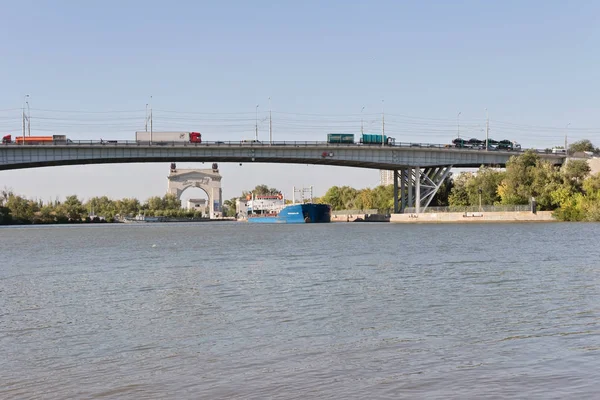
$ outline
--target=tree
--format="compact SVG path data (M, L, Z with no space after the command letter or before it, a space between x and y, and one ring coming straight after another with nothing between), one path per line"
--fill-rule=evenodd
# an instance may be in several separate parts
M532 195L531 187L534 179L532 170L540 160L539 156L530 149L521 155L511 157L506 165L506 175L498 191L500 195L502 204L507 204L511 205L518 204L528 204Z
M151 210L163 210L164 208L163 200L161 197L157 196L153 196L148 199L146 203L144 208Z
M472 179L473 175L471 172L465 172L458 175L453 181L453 186L448 197L448 202L449 206L454 207L461 207L470 205L468 192L467 191L467 185L468 181Z
M243 191L242 193L242 197L245 197L253 194L258 196L275 195L279 194L282 192L281 191L275 188L270 188L266 185L262 184L261 185L257 185L253 190L249 191Z
M481 198L481 205L491 205L499 203L501 199L498 190L505 176L504 172L499 171L483 166L475 173L462 173L455 179L448 200L450 206L455 207L474 206L479 204Z
M586 195L591 196L593 195L598 196L598 195L600 191L600 173L596 173L596 174L590 176L586 179L584 181L582 186L584 191Z
M0 225L7 225L12 223L13 219L9 208L0 205Z
M536 165L531 171L533 179L531 185L531 195L536 198L537 205L540 210L550 210L556 208L558 205L553 195L561 186L562 180L559 169L550 163L542 160L539 160Z
M67 197L63 205L66 215L71 221L81 221L82 216L85 212L85 208L83 206L81 202L76 195L72 195Z
M375 207L375 195L374 191L368 188L358 191L356 198L353 203L357 208L363 210L367 209L371 209Z
M595 150L594 146L593 145L590 140L586 139L582 139L584 140L577 141L569 145L568 151L569 155L577 152L594 152Z
M177 197L176 195L172 194L166 194L163 198L163 202L165 209L172 210L180 210L181 208L181 202Z
M564 166L564 170L563 174L565 179L565 183L572 185L575 191L581 191L581 184L583 181L589 174L591 170L589 165L586 160L569 160Z
M39 211L38 207L36 202L24 198L13 194L10 194L6 202L6 208L8 208L11 215L12 219L20 223L29 223L33 222L35 212Z
M357 205L355 204L358 192L357 190L348 186L339 187L337 186L332 186L320 200L324 203L331 205L333 210L344 210L351 209Z
M7 202L10 197L14 195L14 194L12 190L5 187L0 193L0 206L4 206Z
M132 198L125 198L114 202L114 209L116 209L117 213L121 215L135 215L139 214L141 207L139 200Z
M223 202L224 208L224 216L229 217L235 217L237 212L236 207L236 203L238 199L234 197L230 199Z
M505 176L505 173L486 167L481 167L472 179L467 184L467 191L469 198L469 203L472 205L477 205L479 201L480 195L479 191L481 190L481 205L492 205L500 202L501 199L498 193L498 188Z

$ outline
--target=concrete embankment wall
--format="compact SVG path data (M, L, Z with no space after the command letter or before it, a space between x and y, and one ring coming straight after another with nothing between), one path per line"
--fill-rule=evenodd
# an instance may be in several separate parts
M331 215L331 222L389 222L390 220L389 215L377 214L347 214L343 215Z
M535 214L529 212L467 212L439 213L405 214L392 214L390 218L390 222L395 223L472 223L493 222L497 223L506 222L548 222L557 221L552 216L552 211L539 211Z

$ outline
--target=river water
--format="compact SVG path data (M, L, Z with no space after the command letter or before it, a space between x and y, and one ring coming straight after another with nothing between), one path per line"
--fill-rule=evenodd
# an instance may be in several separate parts
M368 223L289 226L230 223L199 223L195 224L165 224L17 227L0 228L0 399L122 398L127 399L458 399L473 398L574 399L597 398L600 388L600 224L401 225Z

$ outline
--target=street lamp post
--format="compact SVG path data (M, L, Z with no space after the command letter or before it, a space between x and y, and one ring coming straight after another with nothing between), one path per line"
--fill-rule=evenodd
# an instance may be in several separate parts
M258 110L259 106L257 103L256 107L256 111L255 126L255 140L258 141Z
M152 100L152 96L150 96L150 116L149 114L150 122L150 144L152 144L153 138L153 115Z
M382 100L382 146L386 145L385 144L385 123L384 104L384 100Z
M568 129L571 124L572 123L568 123L566 126L565 135L565 140L564 144L565 150L565 155L568 156L567 139L568 133Z
M364 105L361 109L361 135L364 134L363 123L363 114L362 114L364 109L365 109Z
M27 115L28 127L28 136L31 136L30 121L30 108L28 100L29 96L29 95L26 96L27 100L26 101L27 109L28 117Z
M486 151L490 150L489 149L489 116L487 108L485 108L486 116L486 140L485 145L486 143Z
M457 115L457 137L460 138L460 127L459 118L461 114L460 110Z

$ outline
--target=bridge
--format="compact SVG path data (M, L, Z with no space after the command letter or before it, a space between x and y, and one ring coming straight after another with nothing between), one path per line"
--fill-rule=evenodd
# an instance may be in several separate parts
M441 144L413 143L397 143L392 145L336 144L321 142L293 141L264 143L258 142L205 142L199 143L175 142L101 141L71 141L37 144L0 144L0 170L5 170L55 166L91 164L158 162L225 162L307 164L354 167L394 171L394 212L401 212L407 207L414 207L417 213L424 210L453 168L476 168L483 166L504 167L511 156L520 154L520 151L484 150L451 147ZM564 163L565 155L548 154L538 150L540 157L558 165Z

